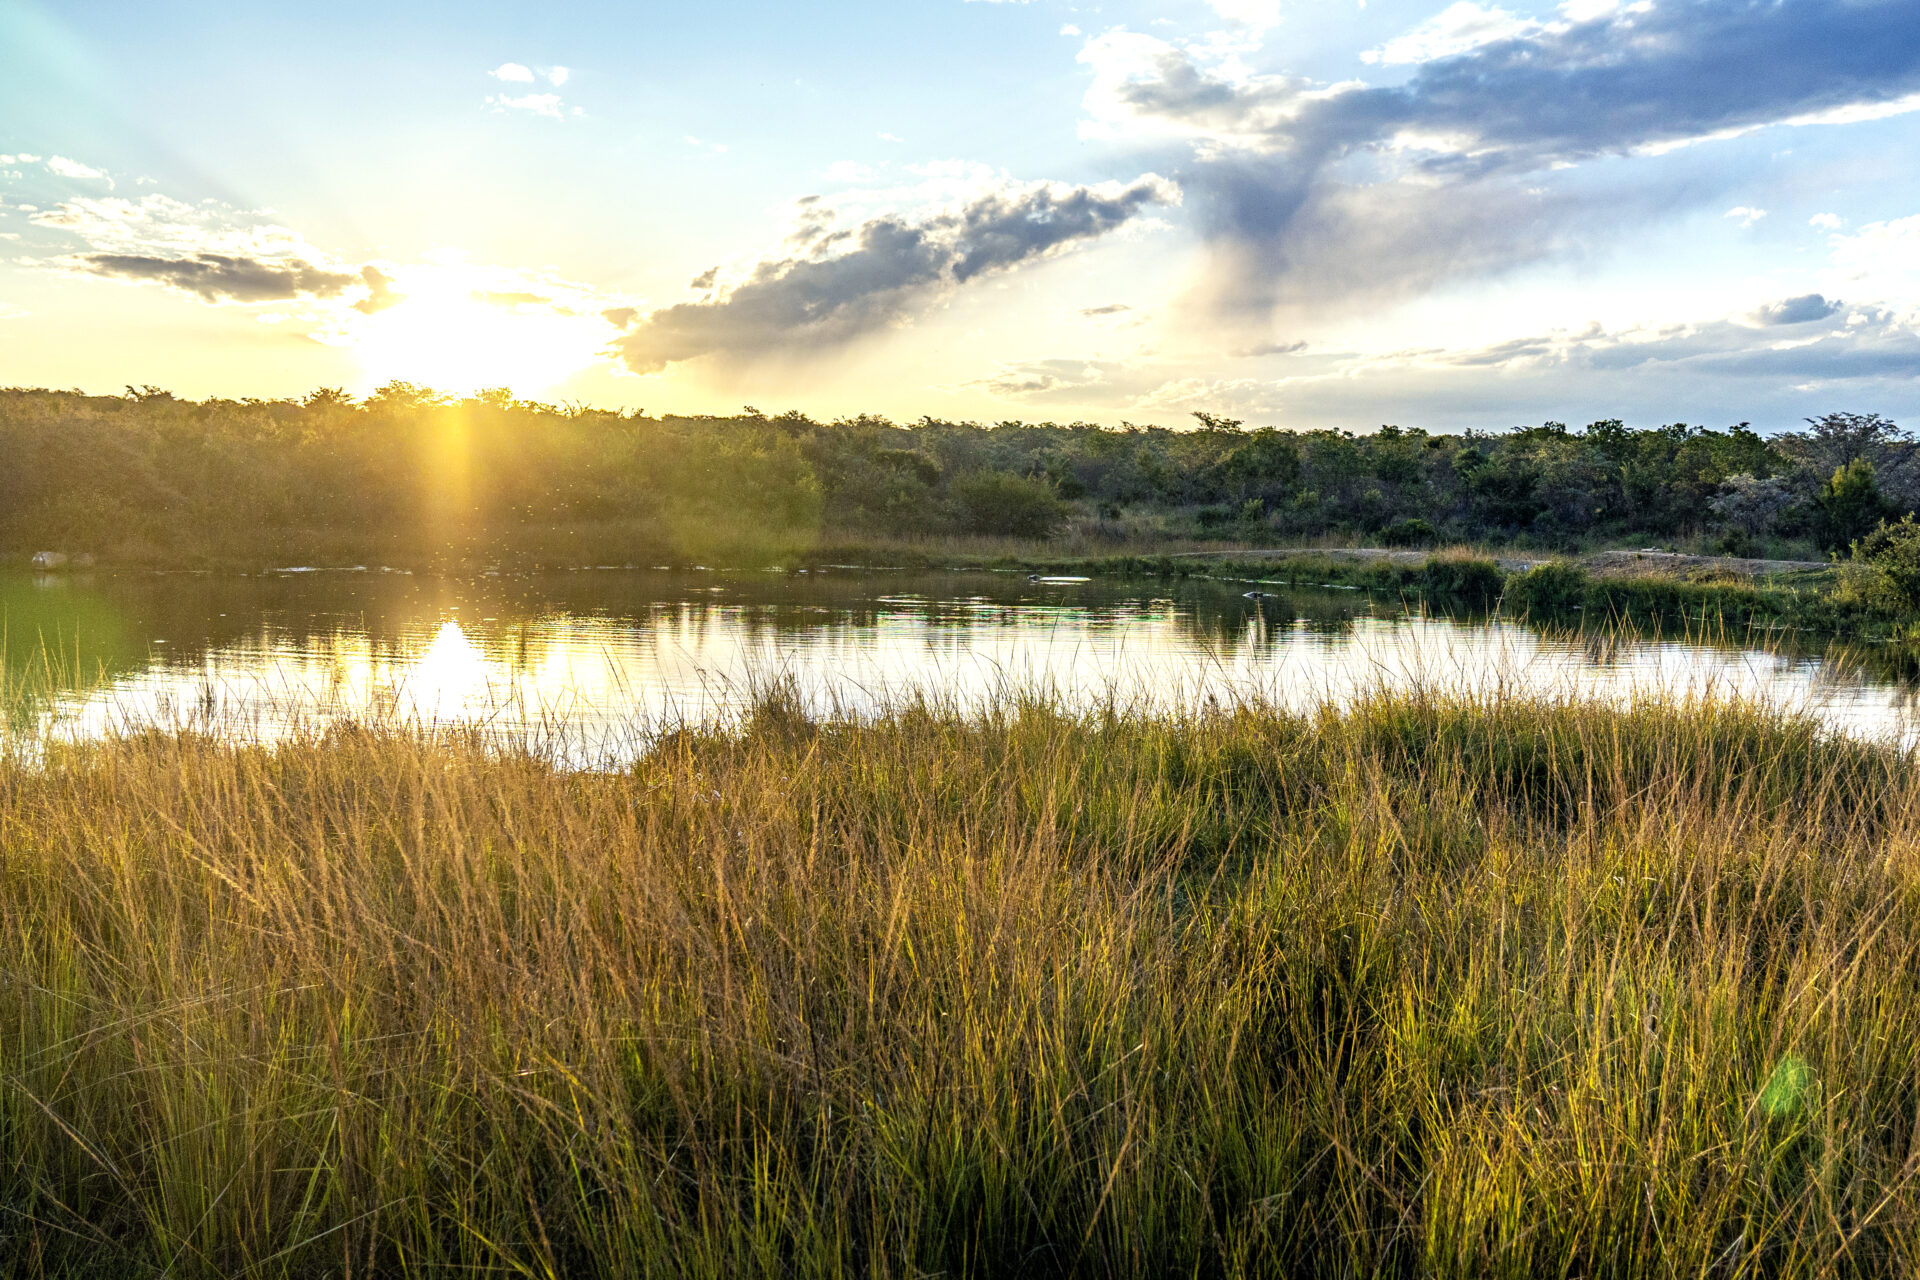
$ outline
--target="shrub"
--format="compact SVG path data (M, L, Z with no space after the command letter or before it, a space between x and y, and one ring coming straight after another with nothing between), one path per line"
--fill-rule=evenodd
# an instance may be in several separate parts
M1590 587L1590 578L1583 568L1561 561L1552 561L1525 572L1513 574L1505 580L1505 597L1510 607L1522 613L1549 617L1569 614L1583 607Z
M1427 519L1416 517L1396 520L1383 528L1380 537L1386 545L1396 547L1430 545L1437 537L1437 530Z
M968 532L1038 538L1051 536L1066 520L1069 510L1050 485L1042 480L1000 472L976 472L957 479L952 488Z
M1427 561L1423 574L1425 588L1431 593L1474 604L1485 605L1500 597L1507 580L1495 562L1477 557L1450 556L1432 558Z
M1864 598L1871 607L1893 614L1920 613L1920 526L1910 514L1893 524L1884 522L1852 545L1849 573Z

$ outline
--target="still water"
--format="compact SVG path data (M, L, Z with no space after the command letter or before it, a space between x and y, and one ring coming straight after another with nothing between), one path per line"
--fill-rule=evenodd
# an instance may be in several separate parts
M1624 698L1644 688L1741 694L1812 713L1845 732L1913 740L1915 691L1907 682L1841 655L1759 641L1723 643L1554 636L1495 617L1431 615L1397 598L1351 591L1270 587L1271 599L1244 599L1248 584L1156 581L1029 582L1024 574L961 572L934 574L849 569L802 574L587 570L518 577L441 578L380 571L287 572L251 577L160 573L0 578L9 684L40 695L10 700L14 725L83 736L143 724L194 725L257 739L341 717L394 716L433 723L480 722L501 733L538 738L582 761L612 761L636 751L662 723L733 712L757 681L789 676L818 709L856 715L920 690L968 707L1009 688L1167 705L1255 696L1302 708L1367 687L1416 683L1481 692L1503 687Z

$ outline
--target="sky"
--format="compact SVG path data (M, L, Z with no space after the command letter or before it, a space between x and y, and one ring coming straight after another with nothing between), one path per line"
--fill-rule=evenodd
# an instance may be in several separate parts
M1550 420L1790 427L1826 411L1881 412L1920 428L1920 0L1571 0L1534 7L1460 0L1211 0L1164 4L997 0L518 4L341 0L322 6L0 0L0 386L159 387L190 397L297 397L324 385L363 394L395 378L458 394L504 386L521 398L667 413L801 410L813 416L1184 424L1196 410L1282 427L1490 429Z

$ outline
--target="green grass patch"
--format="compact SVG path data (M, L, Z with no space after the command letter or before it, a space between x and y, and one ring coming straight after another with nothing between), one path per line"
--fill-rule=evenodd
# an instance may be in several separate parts
M737 726L670 733L625 773L582 773L466 735L349 727L264 749L188 735L129 737L0 761L0 1270L21 1275L1043 1276L1892 1274L1920 1264L1920 1190L1912 1176L1920 1041L1920 787L1913 757L1740 703L1649 699L1630 705L1385 693L1307 716L1254 704L1158 715L1011 697L975 716L920 702L865 723L820 722L776 688Z

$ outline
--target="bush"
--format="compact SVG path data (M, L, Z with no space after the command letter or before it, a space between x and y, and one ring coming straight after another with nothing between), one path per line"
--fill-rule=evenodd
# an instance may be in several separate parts
M1585 569L1560 561L1552 561L1525 572L1513 574L1505 581L1505 598L1511 608L1521 613L1547 617L1568 615L1582 608L1588 596L1590 580Z
M1413 517L1394 521L1383 528L1380 537L1387 546L1398 547L1430 545L1438 536L1435 527L1425 518Z
M975 472L959 479L951 486L967 530L974 533L1036 538L1050 537L1066 520L1069 509L1046 481L1000 472Z
M1894 525L1884 522L1852 545L1849 573L1869 606L1887 613L1902 615L1920 612L1920 527L1910 513Z
M1500 596L1507 580L1496 563L1483 558L1462 557L1435 557L1427 561L1423 574L1424 585L1430 593L1480 605L1489 604Z

